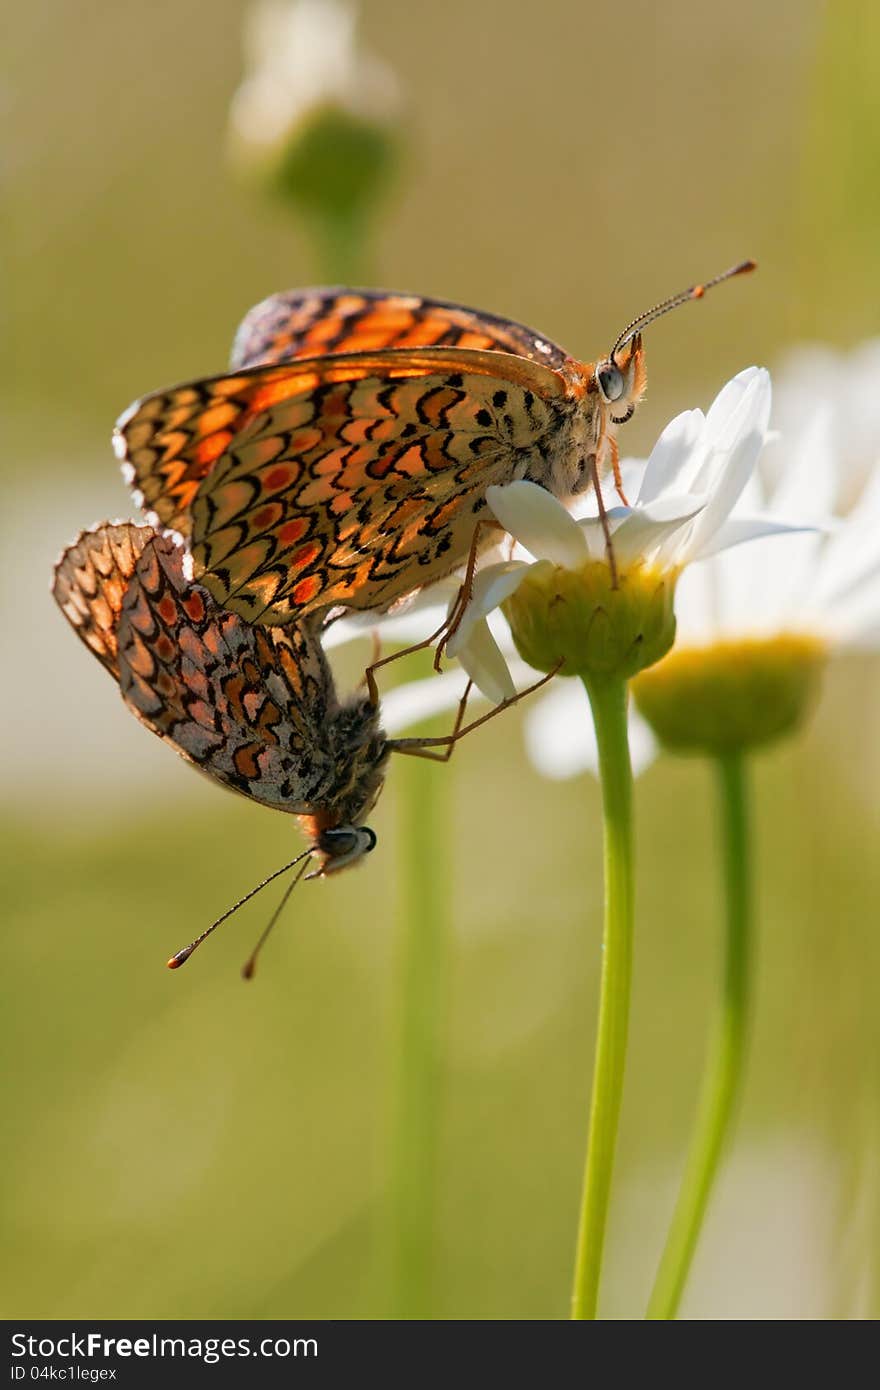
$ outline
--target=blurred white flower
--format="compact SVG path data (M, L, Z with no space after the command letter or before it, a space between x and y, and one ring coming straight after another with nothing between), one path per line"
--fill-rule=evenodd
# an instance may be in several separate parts
M801 431L796 451L781 442L786 462L775 481L755 478L741 500L744 507L758 505L770 520L796 509L815 521L815 529L750 546L747 552L718 555L683 576L677 597L678 633L674 650L651 671L641 674L632 685L636 701L662 742L675 751L721 753L757 747L790 735L801 726L817 698L827 658L840 648L880 646L880 462L863 480L857 502L842 515L838 508L851 490L852 475L830 439L828 413L819 408Z
M857 502L846 512L841 511L851 479L848 465L829 437L827 413L820 408L800 431L797 449L782 440L774 449L785 461L775 481L754 476L731 520L743 509L773 521L794 514L814 522L815 527L749 547L748 552L719 554L681 577L676 600L678 624L677 648L738 639L767 639L782 633L809 635L827 647L876 645L880 637L880 456L864 480Z
M781 438L782 448L768 450L767 463L772 479L777 481L789 458L798 455L802 446L818 429L822 429L834 455L839 476L838 509L846 510L860 492L880 455L880 337L863 342L845 353L819 343L801 344L788 351L774 375L774 426Z
M755 666L775 660L787 666L787 680L812 655L815 677L825 656L843 648L880 647L880 391L880 339L844 357L816 347L791 353L779 389L774 385L773 429L757 470L740 495L729 521L763 518L772 523L793 516L816 526L713 556L685 571L676 590L677 641L670 658L636 681L636 690L660 683L676 663L686 668L691 681L709 656ZM565 682L553 690L555 721L552 729L539 701L526 714L526 740L532 760L548 776L569 776L596 765L595 749L583 745L583 694ZM635 708L630 712L634 761L648 764L653 736ZM571 739L570 763L563 751Z
M247 75L233 98L230 116L233 128L244 141L262 146L285 140L304 113L323 103L338 104L356 115L381 121L394 118L400 106L400 93L397 78L389 66L356 45L357 9L349 0L257 0L246 13L245 52Z
M385 182L397 155L401 91L393 69L356 42L357 7L348 0L255 0L247 12L245 39L246 75L230 106L231 151L237 165L309 213L337 217L359 217Z
M762 518L771 526L794 516L805 524L801 529L708 557L682 574L676 592L677 635L671 655L635 681L637 699L666 683L669 702L687 720L691 713L681 706L682 689L670 677L684 675L689 694L696 696L701 668L708 680L737 665L745 681L758 680L770 728L775 717L792 728L809 706L826 656L842 649L880 647L880 451L868 467L866 454L855 467L842 446L826 401L807 403L792 436L775 431L757 469L741 492L727 527L731 531L743 521L749 529ZM597 766L595 748L584 743L584 695L575 687L560 681L552 693L554 704L552 724L540 700L525 714L526 743L535 765L548 776L565 777ZM630 717L634 764L648 765L654 737L634 707ZM768 711L767 690L782 691L783 703ZM875 408L864 378L863 414ZM786 702L798 698L798 685L805 702L799 711ZM858 357L869 361L871 344ZM854 419L852 439L859 435ZM850 505L857 480L856 502ZM862 439L871 433L864 425Z

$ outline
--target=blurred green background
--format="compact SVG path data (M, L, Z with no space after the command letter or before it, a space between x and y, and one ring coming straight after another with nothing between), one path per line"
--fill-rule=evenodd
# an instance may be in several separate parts
M76 643L47 594L55 554L84 525L131 511L108 441L113 420L132 398L162 384L223 369L236 321L261 296L314 279L310 245L290 218L232 180L224 153L228 102L240 76L243 5L236 0L96 0L87 6L36 0L7 14L4 95L6 422L0 592L9 655L3 684L4 1053L4 1317L370 1317L384 1314L383 1224L394 1034L394 941L404 769L393 766L374 823L380 848L357 873L300 888L250 987L237 974L270 905L244 911L180 974L166 972L164 958L298 848L294 823L211 787L136 726L98 664ZM451 0L440 9L373 0L364 7L363 38L395 68L409 95L408 160L377 237L376 282L473 303L535 325L585 359L607 347L626 320L660 297L749 254L761 272L652 329L647 344L650 390L625 446L642 451L679 407L707 403L730 374L811 337L844 347L877 331L877 104L880 26L869 3L589 4L566 0ZM683 1311L687 1317L866 1317L880 1312L878 1280L878 663L867 656L837 663L807 736L762 758L756 770L761 969L747 1094ZM433 1315L443 1318L552 1318L566 1316L589 1089L601 923L599 789L590 779L552 785L529 768L514 711L462 746L451 766L433 767L446 825L437 845L454 903L433 1262ZM633 1028L603 1307L606 1317L640 1316L675 1192L713 992L719 930L708 770L663 758L637 785L639 903Z

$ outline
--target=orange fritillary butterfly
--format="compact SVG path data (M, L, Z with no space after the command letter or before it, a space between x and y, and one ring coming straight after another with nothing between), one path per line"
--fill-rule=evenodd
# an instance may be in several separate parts
M147 727L218 782L261 804L298 815L323 874L340 869L373 848L376 835L362 824L381 790L388 753L376 706L362 692L340 703L321 645L308 621L281 628L254 627L219 607L206 589L184 577L184 553L173 538L144 525L104 524L85 532L63 553L55 571L53 596L76 633L116 680L127 706Z
M753 267L747 261L711 281L677 295L630 323L605 359L584 364L527 327L460 306L410 295L339 289L316 289L273 296L249 312L235 339L231 373L155 393L134 404L119 420L114 441L136 499L156 524L177 530L191 553L194 574L222 606L256 623L282 623L334 606L379 610L460 567L472 549L488 486L528 478L567 501L612 468L619 489L616 431L634 413L646 382L641 331L654 317L703 294L710 285Z
M72 628L119 685L124 701L137 718L182 756L222 785L264 805L296 815L311 844L302 854L267 878L167 964L180 967L215 928L262 887L303 860L318 861L312 877L330 874L355 862L375 847L376 834L363 823L382 789L387 758L394 751L446 761L460 738L521 698L521 691L466 727L463 722L469 688L465 689L452 734L444 737L386 739L380 728L378 702L372 694L357 693L340 702L316 629L319 619L309 618L283 626L256 626L218 605L206 588L186 577L186 554L173 535L122 521L102 524L84 532L63 553L54 571L53 596ZM291 891L308 865L304 862L242 972L250 978L259 950Z

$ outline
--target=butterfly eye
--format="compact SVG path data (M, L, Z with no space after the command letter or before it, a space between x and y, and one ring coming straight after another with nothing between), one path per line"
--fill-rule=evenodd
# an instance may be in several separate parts
M376 833L367 827L344 826L326 829L319 835L316 847L327 857L321 872L327 874L334 872L373 850L377 842Z
M317 842L320 850L334 858L340 858L346 856L359 847L359 831L353 828L335 828L333 829L325 829L320 835Z
M623 375L617 367L612 364L601 369L598 373L598 381L600 389L607 402L612 402L618 400L624 392L625 386Z

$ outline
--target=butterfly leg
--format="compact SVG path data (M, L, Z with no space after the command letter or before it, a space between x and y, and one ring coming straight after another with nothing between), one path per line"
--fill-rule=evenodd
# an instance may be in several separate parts
M592 475L597 501L599 516L605 539L608 562L611 575L613 589L617 589L619 585L619 580L608 517L602 492L595 456L592 462Z
M436 630L423 640L379 659L375 659L365 670L363 680L367 687L370 701L374 706L379 704L379 692L374 673L381 668L397 660L433 645L435 641L445 633L448 621L448 617Z
M623 488L622 479L620 468L618 443L616 437L611 436L608 441L611 458L615 488L623 504L629 508L630 504Z
M394 652L383 658L374 660L367 668L363 678L368 690L371 703L378 704L379 694L374 672L387 664L438 643L434 661L434 668L439 671L439 662L446 644L457 629L472 594L473 582L479 547L479 532L482 527L501 529L496 521L481 520L476 525L471 544L465 576L454 601L450 612L439 627L426 638L410 646Z
M479 551L481 528L499 529L498 521L482 519L476 523L469 551L465 575L446 623L444 633L437 646L434 659L434 670L439 673L441 660L447 644L457 630L473 594L473 585Z
M375 681L370 687L370 672L380 664L382 647L380 633L374 627L371 631L372 659L370 665L365 671L358 688L366 686L370 692L371 703L375 704L376 700L372 697L375 689Z
M448 762L450 758L456 742L462 736L462 727L469 697L474 683L469 679L458 706L451 735L444 736L438 741L446 744L442 752L417 747L401 746L410 744L419 745L424 741L418 739L390 741L389 745L393 751L400 751L442 762ZM423 742L431 743L433 741L429 739Z
M469 682L459 706L453 730L449 735L430 738L392 739L387 742L389 751L427 758L437 761L448 762L456 745L462 738L543 686L559 672L563 664L561 660L553 669L531 685L502 701L491 710L462 728L461 726L472 682Z

